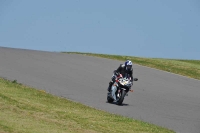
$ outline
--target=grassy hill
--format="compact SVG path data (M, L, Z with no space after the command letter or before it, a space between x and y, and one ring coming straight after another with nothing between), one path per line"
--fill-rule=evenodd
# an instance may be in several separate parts
M57 97L47 93L45 91L32 88L19 84L15 81L10 81L0 78L0 132L3 133L70 133L106 133L110 132L117 133L117 132L124 133L172 133L173 131L151 124L144 122L135 120L117 115L112 114L89 107L76 102L70 101L64 98Z

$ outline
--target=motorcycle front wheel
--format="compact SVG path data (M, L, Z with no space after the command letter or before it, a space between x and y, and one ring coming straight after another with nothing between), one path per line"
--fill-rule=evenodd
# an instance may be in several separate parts
M126 95L126 91L122 89L120 93L121 93L121 94L118 100L117 101L117 105L121 105L123 103L125 95Z

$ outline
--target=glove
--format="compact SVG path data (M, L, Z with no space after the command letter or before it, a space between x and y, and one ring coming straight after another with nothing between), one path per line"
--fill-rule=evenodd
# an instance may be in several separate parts
M131 87L133 84L133 82L131 82Z

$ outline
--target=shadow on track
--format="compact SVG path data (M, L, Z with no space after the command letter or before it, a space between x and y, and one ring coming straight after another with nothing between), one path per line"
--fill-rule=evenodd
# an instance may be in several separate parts
M114 101L113 103L105 102L107 103L119 106L129 106L129 104L122 103L121 105L117 105Z

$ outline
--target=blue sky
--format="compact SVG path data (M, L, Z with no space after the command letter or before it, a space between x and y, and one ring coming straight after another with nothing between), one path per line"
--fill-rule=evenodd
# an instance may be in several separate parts
M124 1L120 0L42 0L0 0L0 46L49 51L69 51L88 52L136 56L143 57L189 59L196 59L200 60L200 0L128 0Z

